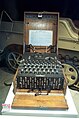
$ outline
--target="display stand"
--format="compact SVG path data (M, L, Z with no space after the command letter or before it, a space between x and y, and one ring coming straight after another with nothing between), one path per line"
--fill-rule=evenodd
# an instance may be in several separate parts
M66 110L45 110L41 109L43 110L39 109L40 110L34 109L36 110L28 109L13 109L11 108L7 110L8 109L3 108L1 112L2 112L2 115L9 115L16 116L14 115L21 116L27 116L31 117L29 116L43 117L77 117L78 114L75 106L71 95L70 92L71 91L67 88L67 89L65 97L67 101L68 107L70 107ZM4 104L10 104L11 107L13 99L14 98L13 87L13 82L12 84L8 94Z

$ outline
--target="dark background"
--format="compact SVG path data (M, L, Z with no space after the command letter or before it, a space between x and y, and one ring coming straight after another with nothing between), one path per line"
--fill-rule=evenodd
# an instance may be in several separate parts
M19 21L23 20L24 16L24 11L47 11L54 12L58 12L60 13L60 17L68 17L72 19L73 20L79 20L79 0L0 0L0 11L4 10L10 15L13 20L21 20Z

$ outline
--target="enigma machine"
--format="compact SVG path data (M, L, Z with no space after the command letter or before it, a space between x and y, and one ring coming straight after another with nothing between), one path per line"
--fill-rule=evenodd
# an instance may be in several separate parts
M19 64L19 66L14 77L14 88L15 96L12 104L12 108L17 108L15 107L22 108L37 108L58 109L68 109L68 106L65 97L66 88L67 84L66 79L63 73L62 66L61 62L59 61L57 57L58 51L57 43L58 37L58 31L59 15L58 13L46 12L25 12L24 15L24 28L23 55L22 59Z

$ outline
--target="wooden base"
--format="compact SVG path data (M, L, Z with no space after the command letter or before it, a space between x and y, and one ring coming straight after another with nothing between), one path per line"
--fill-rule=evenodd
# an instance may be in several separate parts
M39 95L37 96L25 93L16 92L14 99L13 98L12 108L28 108L32 109L33 108L38 109L42 108L43 109L68 109L68 107L64 94L62 92L58 93L54 93L56 92L49 94L51 95Z

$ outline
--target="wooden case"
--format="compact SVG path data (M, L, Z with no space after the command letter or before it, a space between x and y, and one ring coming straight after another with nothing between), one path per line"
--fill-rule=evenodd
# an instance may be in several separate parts
M24 47L23 49L25 53L26 51L26 46L32 44L35 50L35 52L39 52L44 53L42 52L47 52L47 48L50 46L53 46L53 50L57 55L58 49L57 45L58 39L58 25L59 17L59 13L49 12L25 12L24 15ZM27 90L25 89L17 89L16 86L16 78L18 71L19 70L17 70L13 80L14 84L14 90L15 96L12 103L12 108L28 108L33 109L31 108L38 109L68 109L67 100L66 102L65 95L67 83L65 79L64 83L64 90L52 90L50 94L51 95L38 95L40 96L29 95ZM48 37L49 38L45 40L46 37ZM34 41L32 43L32 37ZM44 43L43 41L41 40L44 40ZM29 51L32 52L32 50ZM37 41L38 39L38 43ZM51 39L51 43L50 41ZM39 43L40 41L40 45ZM43 42L43 44L41 43ZM44 36L45 35L47 36Z
M47 48L50 44L50 47L52 44L54 52L57 53L58 51L57 43L58 41L58 27L59 17L59 13L55 12L24 12L24 50L23 52L27 51L25 50L25 46L30 44L34 46L36 52L47 52ZM30 40L32 39L33 41Z

